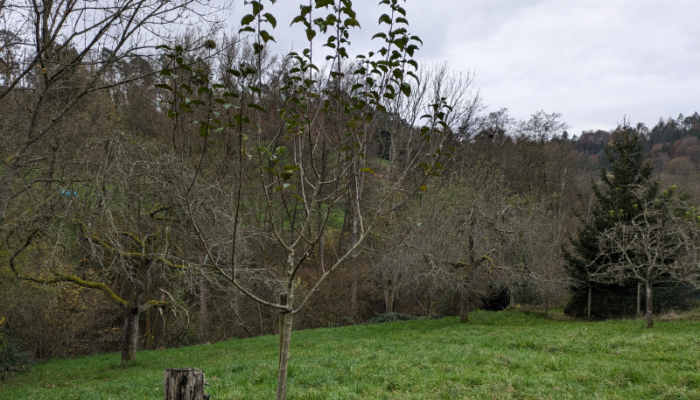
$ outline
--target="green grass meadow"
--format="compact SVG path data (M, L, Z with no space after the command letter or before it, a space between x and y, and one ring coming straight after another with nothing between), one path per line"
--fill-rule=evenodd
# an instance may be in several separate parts
M471 323L461 323L455 318L411 321L293 332L288 399L700 399L700 321L657 322L654 330L647 330L642 320L590 322L549 319L535 314L479 311L472 314ZM213 400L236 399L272 399L276 385L277 337L268 336L162 351L140 351L135 365L120 367L118 354L108 354L65 360L53 360L36 365L32 370L10 378L0 385L0 399L82 399L163 399L163 369L192 366L202 369L212 386L207 389Z

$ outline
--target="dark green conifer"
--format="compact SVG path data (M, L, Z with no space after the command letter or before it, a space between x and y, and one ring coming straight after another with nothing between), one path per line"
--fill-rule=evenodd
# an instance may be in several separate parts
M620 126L613 133L613 140L605 147L604 152L610 169L603 167L601 171L600 182L590 181L596 202L593 207L592 215L588 221L581 219L582 225L578 231L577 237L571 239L572 250L564 250L567 272L576 282L576 288L580 291L575 293L567 308L567 313L581 316L585 311L578 309L588 307L585 299L588 288L595 288L597 292L615 291L621 287L604 285L594 282L588 276L598 269L599 241L602 233L613 226L617 222L629 221L641 211L638 203L642 200L650 200L656 198L659 192L659 183L652 178L653 167L646 157L643 142L644 138L638 130L629 126ZM640 199L638 193L644 193L644 197Z

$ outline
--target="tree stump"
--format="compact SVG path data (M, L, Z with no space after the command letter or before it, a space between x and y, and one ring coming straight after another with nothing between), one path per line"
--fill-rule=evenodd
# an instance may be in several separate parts
M206 400L211 399L209 395L204 394L204 386L207 385L203 371L195 368L178 368L174 369L165 369L164 380L164 400Z

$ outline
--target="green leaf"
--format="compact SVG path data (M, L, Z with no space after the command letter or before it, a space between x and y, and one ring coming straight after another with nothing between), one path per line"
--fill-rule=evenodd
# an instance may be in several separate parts
M264 108L258 105L253 103L249 103L248 106L250 108L252 108L261 112L266 113L267 113L267 110Z
M306 31L307 38L310 42L316 36L316 32L312 29L311 28L307 28Z
M402 83L400 88L402 92L406 97L410 97L411 95L411 87L410 85L406 83Z
M344 21L344 25L347 27L356 27L360 28L361 26L359 22L354 18L349 18Z
M367 167L363 168L362 168L358 171L363 172L367 172L372 174L376 174L371 168Z
M274 37L270 35L267 31L263 30L261 32L260 30L260 35L264 42L267 43L268 41L272 41L275 42L275 41Z
M273 29L276 28L277 23L276 19L273 15L269 13L265 13L264 16L268 22L272 25Z
M264 46L258 43L253 43L254 53L255 55L259 54L264 50Z
M271 174L275 176L277 176L277 172L273 169L275 168L269 167L263 167L263 169L267 171Z
M241 20L241 25L243 26L248 25L252 22L254 21L255 17L251 14L246 14Z
M156 88L160 88L165 89L170 91L174 90L169 85L165 84L156 84L155 86Z

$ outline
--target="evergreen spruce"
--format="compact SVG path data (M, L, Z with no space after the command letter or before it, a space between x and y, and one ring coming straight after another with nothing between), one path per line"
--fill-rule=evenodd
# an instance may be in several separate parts
M629 126L620 126L613 133L613 139L604 149L608 168L601 168L600 183L591 182L596 201L591 217L588 221L581 219L582 224L576 238L571 239L572 251L564 250L567 272L577 282L575 294L565 309L568 315L582 316L586 313L588 288L595 289L594 306L600 306L603 298L616 298L615 303L604 307L594 314L599 317L606 317L629 313L619 301L619 294L612 296L612 292L629 291L625 287L605 285L592 281L588 276L600 267L597 260L599 253L599 240L603 232L610 228L617 222L631 221L640 211L638 194L640 187L644 188L644 201L656 198L659 193L659 183L652 179L653 167L646 159L642 135L638 130ZM629 287L636 286L636 282L630 282Z

